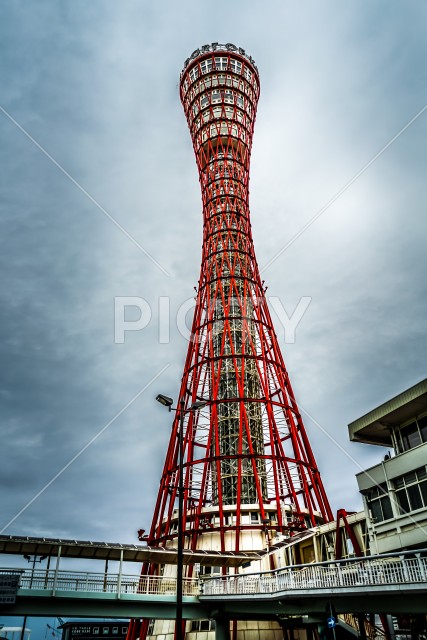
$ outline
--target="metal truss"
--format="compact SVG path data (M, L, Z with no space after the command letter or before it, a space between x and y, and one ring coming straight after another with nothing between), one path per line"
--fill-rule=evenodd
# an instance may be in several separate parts
M203 206L203 244L201 269L191 336L184 368L179 398L185 402L184 455L184 547L195 549L202 534L217 532L221 550L240 550L244 530L264 530L266 535L292 535L307 528L334 519L292 388L272 322L254 251L249 212L249 171L253 131L260 88L258 72L252 59L232 45L211 45L195 52L181 74L180 93L192 140L199 174ZM173 425L148 542L155 545L176 544L177 532L178 443L179 417L177 413ZM208 405L198 413L188 411L194 401L208 400ZM148 564L143 570L154 571Z

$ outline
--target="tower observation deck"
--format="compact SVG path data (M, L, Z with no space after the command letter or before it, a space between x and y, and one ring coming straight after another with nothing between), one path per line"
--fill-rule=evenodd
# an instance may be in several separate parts
M260 89L259 74L254 61L244 50L233 45L216 43L198 48L186 61L180 77L180 95L192 140L201 187L203 210L203 239L201 268L191 335L178 399L186 409L183 437L184 463L183 467L184 501L183 521L184 547L228 551L260 549L270 542L287 538L317 524L333 519L328 501L291 385L271 319L255 255L249 212L249 172L253 132ZM148 541L151 545L177 545L177 491L179 467L178 437L180 418L178 413L174 421ZM197 414L188 410L194 401L206 400L208 405ZM144 571L157 571L156 567L145 566Z

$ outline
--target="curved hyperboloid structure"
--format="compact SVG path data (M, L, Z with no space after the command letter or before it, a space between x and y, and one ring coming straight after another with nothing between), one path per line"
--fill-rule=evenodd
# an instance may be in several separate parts
M249 212L249 173L252 139L260 88L258 71L254 61L244 50L231 44L214 44L198 48L186 62L180 81L180 93L193 144L201 187L203 207L203 241L201 270L192 329L178 400L185 402L183 482L184 486L183 547L225 551L260 550L317 524L334 519L294 395L270 315L255 255ZM177 546L178 441L179 419L178 413L174 421L148 542L152 545ZM133 636L160 635L169 640L173 638L174 624L162 620L150 625L146 621L134 627ZM279 625L259 622L262 638L282 637ZM187 411L194 401L207 400L207 406L198 412ZM187 633L196 638L198 626L187 623ZM234 635L244 638L244 625L233 627ZM159 569L148 564L142 571L154 573Z

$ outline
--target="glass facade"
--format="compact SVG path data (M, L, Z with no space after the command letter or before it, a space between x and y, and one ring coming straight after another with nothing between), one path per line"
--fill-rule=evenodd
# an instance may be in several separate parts
M398 453L402 453L411 449L423 443L427 442L427 414L402 427L396 431L396 445Z
M381 522L385 520L393 518L393 512L390 497L388 493L387 485L384 483L371 488L366 494L369 509L375 522Z
M393 483L397 502L399 507L400 514L402 515L422 508L427 507L427 472L425 466L421 468L394 479Z
M365 492L365 495L372 518L376 523L391 519L399 515L403 515L427 507L427 472L426 467L422 467L401 476L397 477L390 481L391 487L391 495L386 483L379 484ZM395 513L393 513L392 500L395 504Z

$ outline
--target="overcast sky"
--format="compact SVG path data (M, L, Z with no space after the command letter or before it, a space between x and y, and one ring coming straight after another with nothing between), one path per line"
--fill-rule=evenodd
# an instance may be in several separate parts
M2 533L129 542L136 542L136 529L149 527L170 430L170 416L153 400L159 391L176 398L188 343L175 328L175 313L194 293L200 269L202 226L200 191L192 147L178 93L179 76L186 56L203 43L232 42L246 49L258 63L261 85L251 167L251 212L256 254L261 267L283 251L263 273L269 296L278 297L290 315L304 295L312 300L297 330L295 344L285 344L283 330L276 316L276 325L290 377L305 417L306 425L333 509L361 509L354 474L384 457L384 449L348 443L347 424L389 398L426 377L426 155L427 109L283 252L289 241L399 133L426 104L427 5L421 0L403 3L385 1L227 2L113 2L3 1L0 30L1 100L0 124L1 272L1 523ZM114 343L114 297L139 295L153 307L153 319L144 330L127 334L124 345ZM171 319L170 342L158 344L158 297L170 297ZM63 467L122 410L119 416L7 529L3 529Z

